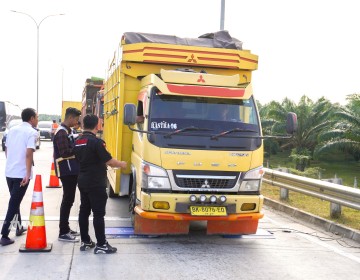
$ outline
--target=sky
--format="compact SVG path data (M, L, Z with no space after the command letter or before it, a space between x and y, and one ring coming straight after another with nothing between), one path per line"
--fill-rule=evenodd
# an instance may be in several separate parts
M181 37L197 37L203 34L220 30L220 14L221 0L103 0L99 1L59 0L3 0L0 9L0 73L2 88L0 92L0 100L9 101L23 108L28 107L36 108L37 86L37 28L35 22L29 17L23 14L10 12L14 10L31 15L37 23L49 15L62 14L66 15L48 17L39 25L39 114L61 114L61 100L80 101L86 78L94 76L105 78L107 66L118 46L124 32L141 32L174 35ZM234 37L242 41L244 48L259 56L258 70L254 71L252 80L255 98L263 105L273 100L280 101L287 97L297 103L304 94L314 101L323 96L334 103L346 104L346 95L360 92L360 71L359 0L225 0L225 29Z

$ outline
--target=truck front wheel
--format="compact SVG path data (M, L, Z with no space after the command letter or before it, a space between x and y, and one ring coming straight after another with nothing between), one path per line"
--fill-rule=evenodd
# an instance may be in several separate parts
M135 213L134 209L136 205L136 187L135 180L134 182L132 175L130 178L130 184L129 201L129 210L132 226L134 226L134 219Z

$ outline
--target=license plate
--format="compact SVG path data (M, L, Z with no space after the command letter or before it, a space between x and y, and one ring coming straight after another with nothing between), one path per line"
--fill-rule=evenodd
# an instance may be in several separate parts
M204 206L190 206L190 211L191 215L196 216L227 216L227 214L226 207L222 207Z

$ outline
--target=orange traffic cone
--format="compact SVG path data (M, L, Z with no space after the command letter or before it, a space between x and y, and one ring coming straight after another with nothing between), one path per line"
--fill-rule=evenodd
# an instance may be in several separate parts
M42 192L42 188L41 175L36 175L30 213L29 224L27 232L26 244L22 244L19 250L21 252L50 252L52 249L52 244L46 242L46 235L44 213L44 209Z
M59 178L56 176L54 167L54 163L52 163L51 168L49 184L49 185L45 187L48 188L61 188L60 181L59 183Z

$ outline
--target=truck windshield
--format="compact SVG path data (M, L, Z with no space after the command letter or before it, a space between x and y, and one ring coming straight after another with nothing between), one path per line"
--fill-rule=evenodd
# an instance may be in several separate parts
M208 128L214 130L220 130L238 128L246 128L258 131L258 122L256 110L254 104L253 99L244 100L234 99L205 98L203 97L189 97L177 96L153 93L151 100L149 114L150 125L149 129L153 131L160 130L169 131L181 129L185 127L194 125Z
M244 139L239 137L244 136L253 136L255 137L260 135L260 129L257 112L252 98L247 100L216 98L197 97L166 95L153 91L149 102L148 131L158 132L153 143L162 147L188 147L208 149L215 145L219 149L246 150L252 150L256 145L254 139ZM229 130L233 133L228 133L222 137L211 137ZM195 127L200 129L186 129L184 128Z

